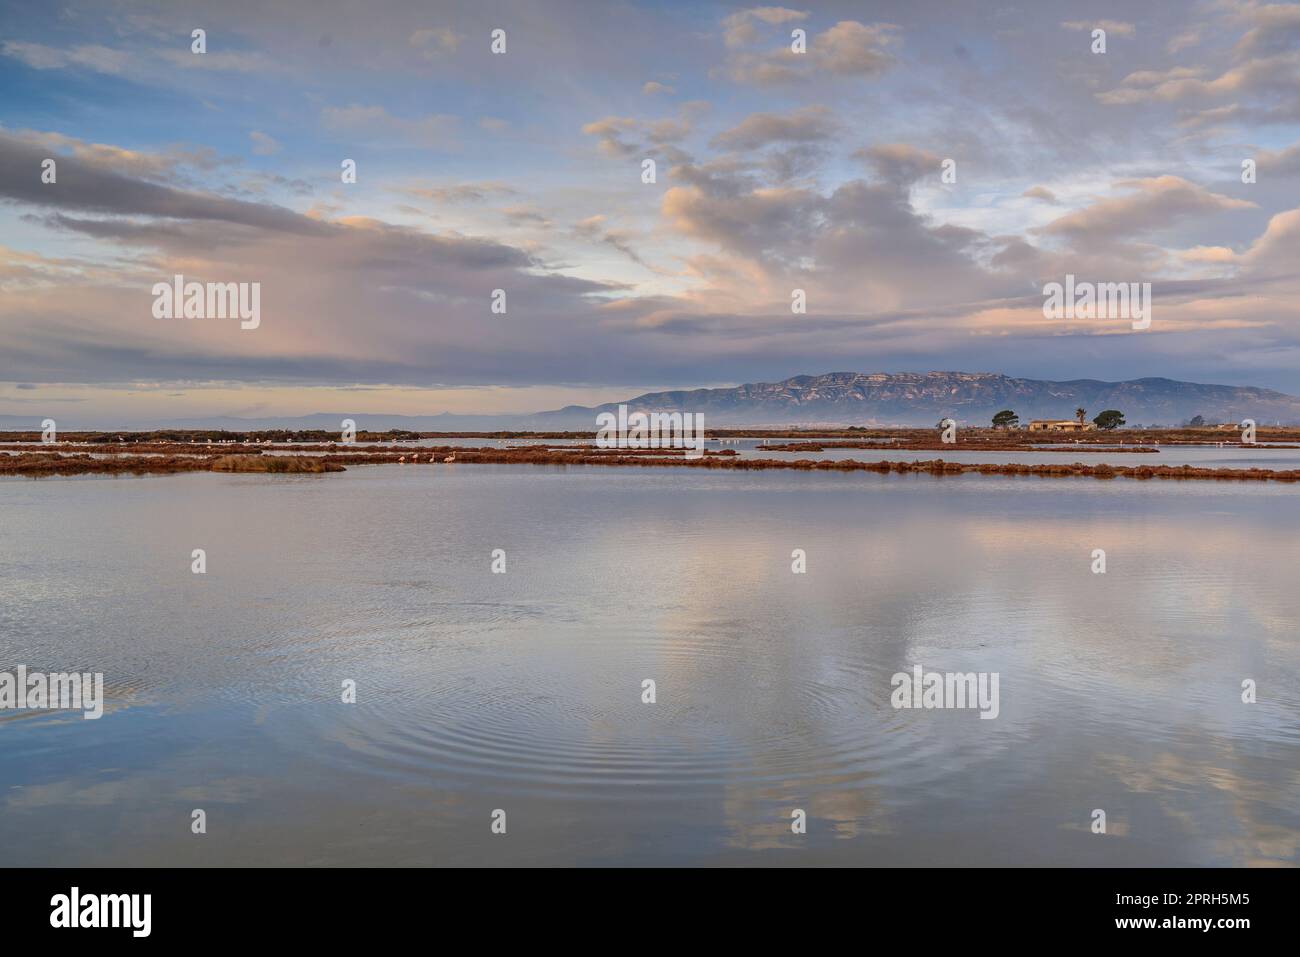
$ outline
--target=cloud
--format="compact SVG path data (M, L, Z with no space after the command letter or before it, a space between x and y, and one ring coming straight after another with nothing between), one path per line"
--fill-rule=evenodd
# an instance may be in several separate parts
M435 60L447 54L453 54L458 50L463 38L447 27L434 29L425 28L414 31L410 36L408 42L419 54L423 58L427 60Z
M1294 52L1245 62L1231 68L1211 79L1204 79L1202 68L1177 67L1166 71L1142 71L1128 75L1118 88L1098 94L1098 99L1104 103L1118 105L1160 102L1170 103L1189 100L1201 100L1297 89L1297 69L1300 65L1300 54Z
M898 188L905 188L925 176L938 176L941 169L941 159L937 155L903 143L893 143L874 146L856 151L853 156L867 164L881 180Z
M911 206L907 185L931 159L937 172L937 160L920 150L897 143L871 154L882 182L849 181L826 193L809 187L756 185L743 169L690 168L687 185L675 185L665 192L660 209L669 227L681 235L711 246L716 252L691 258L690 268L707 280L707 291L690 291L684 299L710 311L771 311L776 303L788 303L791 288L804 288L820 313L848 315L900 308L905 302L917 308L956 298L979 299L1005 286L1007 279L980 266L977 256L995 252L1002 244L976 230L931 222ZM675 312L659 310L657 323Z
M1115 186L1126 191L1126 195L1099 200L1088 206L1065 214L1038 230L1045 235L1067 237L1074 240L1102 241L1144 234L1167 227L1186 217L1257 208L1254 203L1219 194L1179 177L1167 175L1119 182Z
M1233 263L1237 262L1237 255L1231 248L1218 246L1211 247L1199 246L1182 252L1180 257L1185 261L1198 264L1205 263L1212 264Z
M1099 28L1105 30L1108 36L1113 35L1127 37L1135 36L1136 30L1135 25L1131 23L1104 19L1093 21L1068 21L1061 24L1062 28L1075 31L1091 31Z
M1174 55L1199 44L1202 38L1200 28L1193 28L1180 33L1173 37L1166 46L1166 52L1170 55Z
M588 375L582 318L593 312L585 297L617 287L558 275L525 251L497 241L453 234L432 234L363 217L345 217L327 224L295 216L298 229L280 219L296 215L268 208L259 216L247 215L238 205L207 197L228 212L219 220L184 219L174 214L206 212L198 203L167 209L168 217L103 218L49 213L45 223L108 241L117 258L131 252L130 263L101 276L86 270L51 289L48 283L21 281L0 299L0 380L71 376L86 382L115 381L147 370L156 379L427 383L431 380L510 381L528 377L538 361L579 379ZM264 321L256 334L241 335L220 324L160 323L150 315L150 286L178 272L203 281L259 281ZM505 334L492 322L488 296L495 287L509 290L511 314L529 320ZM117 180L109 182L119 197L133 193ZM117 200L114 208L121 214L140 205Z
M502 213L512 225L534 225L548 227L552 224L552 220L543 212L534 206L520 205L503 208Z
M287 72L288 68L286 64L275 58L259 51L211 50L198 55L189 49L173 49L154 50L156 55L166 61L172 67L190 70L207 70L238 73L267 74Z
M97 168L148 179L180 178L183 167L190 167L207 172L213 171L223 163L211 149L173 148L163 152L144 152L101 143L92 143L53 131L15 130L7 134L13 143L25 143L45 151L48 156L70 155Z
M63 69L78 67L105 74L118 75L125 73L131 64L131 55L125 51L112 49L99 45L80 45L64 49L56 48L37 43L14 41L6 41L0 47L0 51L4 55L18 60L31 68L40 70Z
M104 263L84 260L65 265L28 252L0 258L0 380L110 382L147 375L156 380L364 383L523 382L554 375L570 381L594 381L608 356L626 348L598 329L599 301L624 289L618 284L563 276L529 251L492 239L395 226L372 217L344 215L328 222L265 203L251 203L145 181L103 168L113 155L104 149L65 157L56 186L25 174L36 168L44 149L30 139L0 130L0 197L21 206L31 227L72 232L103 242ZM263 322L254 336L217 323L160 323L150 315L152 283L178 273L203 281L256 281L262 285ZM498 287L509 291L511 315L528 320L506 332L490 313L489 293ZM639 262L630 233L601 226L590 237ZM670 368L669 356L642 346L634 363ZM459 194L496 195L493 185L480 184ZM504 211L516 220L536 213L521 206Z
M249 136L253 143L253 152L257 155L267 156L281 152L283 148L281 144L271 136L259 131L251 131Z
M1223 34L1235 26L1247 28L1227 55L1228 65L1222 65L1223 56L1205 57L1218 65L1179 66L1163 70L1136 71L1127 75L1118 87L1097 94L1098 101L1110 105L1181 104L1188 112L1181 120L1182 125L1194 128L1226 123L1286 123L1300 120L1300 7L1293 5L1251 3L1221 6L1225 21L1213 28L1198 24L1176 36L1168 45L1168 53L1177 53L1198 42L1207 28Z
M759 7L749 9L730 15L723 20L724 42L730 48L746 46L755 43L759 37L758 23L774 26L785 23L801 21L807 18L808 12L779 7Z
M585 240L605 244L617 250L639 265L648 269L652 269L630 245L631 235L625 231L606 229L604 225L607 218L603 215L594 215L575 223L574 233Z
M411 186L399 188L398 192L431 200L445 204L477 203L482 202L494 196L514 195L517 191L506 183L491 181L458 183L432 186Z
M582 128L583 134L598 137L598 147L605 155L614 157L627 156L637 152L636 145L625 140L625 135L638 129L639 124L637 120L625 117L611 116L585 124Z
M1251 26L1238 42L1234 51L1237 55L1245 57L1268 56L1294 50L1300 45L1300 5L1279 3L1275 4L1261 3L1248 5L1236 11L1236 17Z
M808 143L830 140L838 128L833 112L824 106L809 106L785 114L769 113L756 113L749 116L736 126L715 136L712 142L715 147L730 150L756 150L775 143Z
M1264 150L1259 153L1257 159L1257 171L1274 175L1287 175L1300 173L1300 142L1279 151Z
M698 100L682 105L679 118L663 118L655 120L641 120L630 117L609 116L583 125L581 129L584 134L597 137L599 151L608 157L619 158L660 150L684 139L691 133L693 126L691 117L699 113L702 105Z
M102 150L61 158L58 184L46 185L30 173L47 154L37 141L0 130L0 197L45 207L83 210L102 214L137 215L227 223L298 234L313 234L321 228L316 222L281 207L241 201L173 187L127 175L113 169L116 153Z
M758 189L737 195L723 195L707 192L697 186L674 186L665 193L662 203L662 213L671 226L682 234L714 243L726 250L755 260L788 261L794 257L792 250L809 246L822 199L811 191L792 188Z
M1282 277L1290 288L1297 292L1294 265L1300 258L1300 208L1277 213L1270 218L1263 232L1242 252L1224 246L1198 246L1181 252L1181 258L1188 263L1235 267L1241 279L1255 283L1264 278L1276 279Z
M866 368L1015 363L1024 374L1172 374L1268 367L1275 386L1294 382L1300 342L1293 217L1296 146L1261 124L1300 120L1299 69L1286 4L1152 5L1122 57L1060 56L1087 33L1061 33L1059 21L1091 14L1017 17L955 4L937 21L923 5L891 4L888 25L813 8L735 7L705 17L665 17L641 5L520 7L509 56L487 59L488 9L456 0L435 18L414 0L390 8L342 7L307 31L292 8L227 5L209 27L209 60L190 54L184 8L151 10L147 29L68 3L81 18L32 22L0 49L10 72L46 90L55 133L0 130L0 197L11 224L0 259L0 364L26 381L193 378L331 383L471 383L736 381L861 362ZM1099 279L1152 278L1166 323L1117 347L1042 322L1041 283L1069 271ZM152 323L139 309L152 281L172 269L199 278L262 280L265 321L256 334L225 336L220 327ZM69 107L92 72L129 82L99 82L96 120ZM333 156L362 160L366 189L340 188ZM282 142L273 173L259 171L252 131ZM662 189L638 189L631 159L657 158ZM509 290L510 323L486 314L484 288ZM938 188L943 156L958 159L964 186ZM1240 187L1236 172L1244 156L1259 161L1259 184ZM792 320L788 299L793 287L809 292L810 313ZM115 145L74 138L79 130L122 129ZM34 175L44 156L59 158L58 188ZM807 30L808 53L789 51L792 28ZM716 90L713 108L677 103ZM169 92L162 98L131 86L143 80ZM737 91L728 78L762 87Z
M877 76L893 65L895 60L886 50L897 42L895 26L882 24L868 26L855 21L841 21L829 30L816 36L811 51L819 66L835 74L847 76Z
M1240 259L1252 274L1280 273L1288 278L1292 297L1300 294L1300 289L1296 289L1295 272L1296 263L1300 261L1300 207L1279 213L1271 217L1265 230L1250 246Z
M725 74L735 82L759 86L773 86L804 82L820 75L840 77L875 78L886 72L897 62L892 50L899 43L898 26L890 24L866 25L857 21L840 21L829 29L814 36L805 53L795 53L788 43L777 49L765 52L737 51L729 54L724 69Z
M105 75L122 77L138 81L155 81L165 74L173 82L175 69L248 73L285 73L289 68L282 62L257 50L211 50L198 55L189 48L188 39L183 48L167 47L129 50L112 48L97 44L84 44L65 47L55 47L35 42L19 41L6 41L0 45L0 54L19 61L32 69L43 70L82 69Z
M381 106L352 105L347 107L327 107L322 110L322 121L327 128L335 132L370 139L369 145L409 145L446 151L459 149L459 118L453 115L435 114L413 119L394 116Z

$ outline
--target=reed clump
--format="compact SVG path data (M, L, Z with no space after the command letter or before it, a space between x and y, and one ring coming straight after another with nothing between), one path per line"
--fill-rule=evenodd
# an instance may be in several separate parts
M211 471L272 473L279 474L340 472L345 470L345 465L318 458L295 456L225 455L212 460Z

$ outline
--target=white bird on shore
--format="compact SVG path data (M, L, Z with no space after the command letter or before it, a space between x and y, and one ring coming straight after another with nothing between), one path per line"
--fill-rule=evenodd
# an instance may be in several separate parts
M455 455L453 454L444 458L444 463L454 463L456 459Z
M406 460L405 456L401 456L400 458L399 456L399 463L400 463L404 464Z

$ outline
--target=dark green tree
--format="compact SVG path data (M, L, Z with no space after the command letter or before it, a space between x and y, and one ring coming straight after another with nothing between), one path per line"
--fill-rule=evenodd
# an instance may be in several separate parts
M1105 430L1112 430L1125 424L1125 420L1123 415L1119 410L1104 410L1093 420L1095 425L1100 429Z
M995 414L992 419L992 425L996 428L1009 428L1018 424L1019 420L1017 414L1008 408Z

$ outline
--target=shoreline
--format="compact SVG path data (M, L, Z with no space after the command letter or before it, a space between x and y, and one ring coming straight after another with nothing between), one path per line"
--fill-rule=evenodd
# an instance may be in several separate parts
M1240 431L1215 428L1128 428L1082 432L1013 430L959 425L957 447L976 447L989 450L1052 451L1117 446L1240 445ZM154 430L62 430L58 442L107 447L132 446L177 446L192 449L255 445L321 445L338 444L340 433L321 430L255 430L239 431L158 429ZM954 446L941 443L936 427L755 428L705 428L705 438L710 440L755 439L845 447L920 449L950 449ZM441 439L457 439L594 441L594 430L448 432L391 430L379 433L362 429L356 432L356 443L373 444ZM1257 427L1257 441L1273 448L1300 448L1300 427ZM0 449L29 447L42 441L40 429L0 431Z
M0 475L32 477L91 474L170 474L205 471L276 474L314 474L343 471L350 465L400 464L453 467L459 464L576 465L702 468L751 471L772 470L902 473L1009 475L1015 476L1112 478L1300 482L1300 469L1289 470L1216 468L1192 466L1086 464L1078 462L1053 464L959 463L938 458L920 461L883 461L740 458L733 450L709 451L701 458L687 458L682 450L602 450L558 451L553 447L514 449L471 448L458 446L424 447L405 449L386 448L351 452L327 452L321 455L264 455L260 449L232 454L227 447L205 454L111 454L96 458L89 453L29 452L0 456Z

